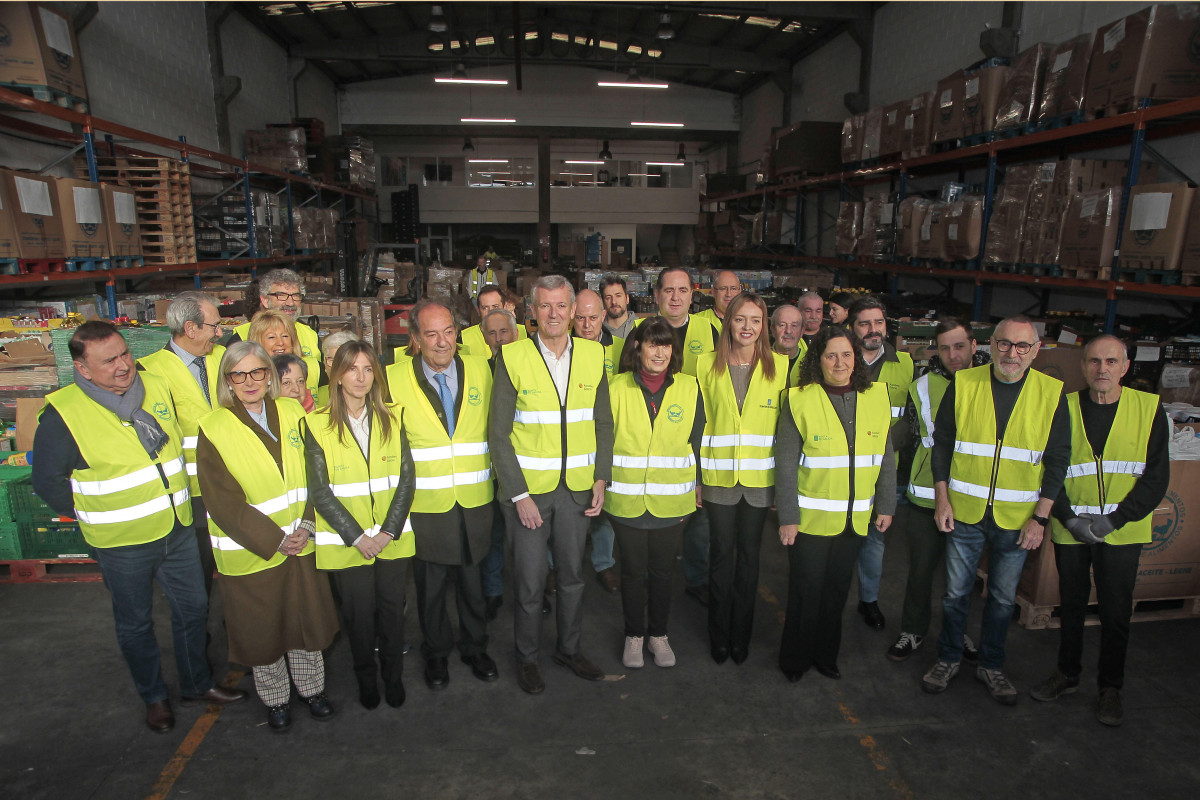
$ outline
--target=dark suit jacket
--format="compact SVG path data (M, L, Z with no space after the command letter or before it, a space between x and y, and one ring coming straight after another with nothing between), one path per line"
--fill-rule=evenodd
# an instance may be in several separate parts
M449 511L441 513L422 513L414 512L410 514L415 536L416 557L428 562L443 564L480 564L490 549L493 505L488 503L476 508L464 508L457 503ZM427 402L436 414L444 429L448 432L447 420L438 391L425 376L422 358L418 356L411 360L409 367L414 370L417 383L424 396L405 400L409 402ZM460 356L454 355L457 374L457 389L455 399L455 420L459 419L464 395L465 366ZM406 419L405 426L412 423Z

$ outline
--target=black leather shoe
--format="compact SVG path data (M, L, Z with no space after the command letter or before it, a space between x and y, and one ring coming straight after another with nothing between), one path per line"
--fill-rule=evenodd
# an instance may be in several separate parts
M334 715L334 711L327 698L324 692L309 697L303 698L304 702L308 704L311 716L318 721L327 721Z
M267 713L269 728L273 731L279 733L285 732L290 728L291 724L290 708L288 704L284 704L267 708Z
M571 655L555 652L552 659L555 663L568 668L577 676L586 680L599 681L604 678L604 672L596 665L579 653Z
M706 607L709 605L709 587L707 583L690 585L685 588L685 593L698 601L702 605Z
M538 665L535 663L525 663L519 665L518 674L518 683L521 689L527 693L532 694L539 694L543 692L545 687Z
M215 686L202 695L196 696L181 696L181 705L190 706L212 703L220 705L228 705L244 701L248 695L245 691L233 689L226 689L219 686Z
M885 618L880 609L877 602L860 602L858 605L858 612L863 616L865 621L868 626L874 629L879 630L885 628Z
M163 700L154 703L146 704L145 724L155 733L166 733L172 730L176 722L168 700Z
M385 690L386 701L389 706L395 708L401 707L404 703L406 699L406 691L402 681L398 680L394 685L388 685Z
M796 670L784 670L783 673L788 682L793 683L799 682L803 676L803 672Z
M740 665L746 661L748 657L748 649L743 647L733 647L730 651L730 657L735 664Z
M368 681L360 681L359 686L359 695L360 703L365 709L372 710L379 706L381 699L379 691L375 679Z
M485 653L481 653L473 655L464 655L461 659L463 663L470 666L473 674L477 679L487 682L491 682L498 679L498 671L497 666L492 658Z
M719 646L712 646L711 651L711 655L716 664L722 664L730 657L730 651L728 647L721 645Z
M814 665L818 673L833 680L840 680L842 676L836 665L829 667L824 667L820 665Z
M496 619L499 610L503 603L503 597L498 595L493 597L486 597L485 604L486 620L490 622Z
M445 689L449 683L448 664L448 660L443 657L441 658L432 658L427 660L424 673L425 682L430 689L435 691Z

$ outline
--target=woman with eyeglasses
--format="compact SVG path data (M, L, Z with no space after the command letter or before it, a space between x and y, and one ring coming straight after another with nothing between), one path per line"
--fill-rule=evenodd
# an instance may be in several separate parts
M779 659L780 668L789 682L798 682L811 665L822 675L835 680L842 677L837 663L840 646L842 617L858 553L872 520L882 533L890 527L895 507L895 462L890 442L891 408L887 385L870 381L857 339L845 327L831 326L819 332L805 355L798 388L789 390L777 430L775 483L781 543L787 547L789 566L788 599Z
M377 677L381 670L388 706L399 707L407 698L403 684L404 600L409 558L415 554L415 539L408 517L415 489L415 469L404 439L398 409L384 402L384 376L372 348L360 339L339 344L329 371L330 401L307 418L304 437L309 479L309 491L316 510L316 565L327 571L337 587L359 687L360 704L371 710L381 703Z
M330 645L339 627L328 580L316 570L312 537L315 527L302 442L304 410L294 399L279 397L279 378L266 351L256 342L238 342L229 347L221 361L217 397L220 407L201 419L197 447L198 478L210 517L210 534L220 581L231 661L252 667L256 688L268 711L269 729L282 733L292 725L289 703L293 681L315 720L327 720L334 714L326 696L322 650Z
M708 514L710 531L708 631L712 658L719 664L730 658L739 665L746 661L752 631L759 573L759 562L764 523L774 500L774 439L782 398L787 386L788 356L772 352L766 325L766 303L756 294L743 292L730 301L715 352L698 357L697 369L705 410L705 428L700 454L704 511Z

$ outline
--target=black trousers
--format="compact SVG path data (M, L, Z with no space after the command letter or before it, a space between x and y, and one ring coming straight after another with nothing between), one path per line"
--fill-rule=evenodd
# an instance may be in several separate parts
M685 520L669 527L649 530L629 527L621 523L618 518L610 517L620 553L621 588L625 635L635 637L667 635L671 598L671 574L676 557L680 552Z
M1099 688L1122 688L1133 605L1133 592L1142 544L1114 545L1106 544L1084 545L1062 545L1054 543L1054 554L1060 582L1061 608L1061 629L1058 668L1064 675L1075 677L1081 674L1084 620L1091 588L1091 576L1094 576L1101 623L1101 638L1097 682Z
M735 505L724 505L704 501L710 524L708 630L711 646L748 650L752 632L760 566L760 556L764 524L769 509L751 506L743 498Z
M404 628L404 603L410 558L376 559L373 563L329 572L336 587L353 660L355 673L360 683L374 684L377 674L375 650L378 643L380 665L385 686L394 686L401 681L403 668Z
M821 536L799 533L794 543L788 547L789 573L787 610L780 650L779 665L783 671L803 672L815 664L828 668L836 666L841 637L842 617L857 558L864 538L849 528L835 536Z
M205 585L206 594L211 596L212 589L216 567L214 554L212 546L205 507L202 498L193 497L192 501L195 533Z
M455 599L459 622L458 648L462 656L471 656L486 652L487 642L485 606L482 584L481 564L452 565L435 563L414 558L414 577L417 593L418 611L423 640L421 647L422 656L427 660L448 657L455 645L455 638L447 607L447 589L452 583L455 587Z
M901 618L901 631L925 637L931 624L932 604L932 586L935 573L945 556L946 535L939 531L934 521L933 510L909 503L908 508L906 532L909 544L909 570Z

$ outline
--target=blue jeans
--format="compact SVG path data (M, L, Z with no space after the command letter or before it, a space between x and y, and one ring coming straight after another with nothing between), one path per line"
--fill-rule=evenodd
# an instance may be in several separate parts
M709 578L709 560L710 538L709 520L707 513L692 513L683 532L682 551L682 562L686 585L690 586L707 585Z
M980 666L989 669L1002 669L1005 661L1005 643L1007 631L1012 619L1016 590L1028 552L1017 545L1020 532L997 527L989 512L979 524L967 524L955 519L953 532L946 534L946 552L947 584L943 602L943 627L939 639L939 659L955 664L961 660L963 637L979 561L985 546L988 550L987 598L983 615L980 648Z
M592 541L591 558L593 569L598 572L615 566L614 549L615 535L611 524L607 516L603 514L593 519L589 532ZM548 564L550 569L554 570L554 559L552 550L548 548Z
M154 581L158 582L170 605L174 650L182 696L200 696L214 686L205 653L208 603L194 528L177 524L165 538L144 544L92 549L111 597L118 644L129 667L137 691L146 704L167 700L168 692L162 676L160 652L153 626Z
M505 558L505 520L498 501L493 501L493 522L491 536L491 546L481 565L481 574L484 598L497 597L503 595L503 569Z
M868 534L862 544L857 561L857 571L859 583L859 598L861 602L877 602L883 567L885 544L884 534L872 523L869 527Z

